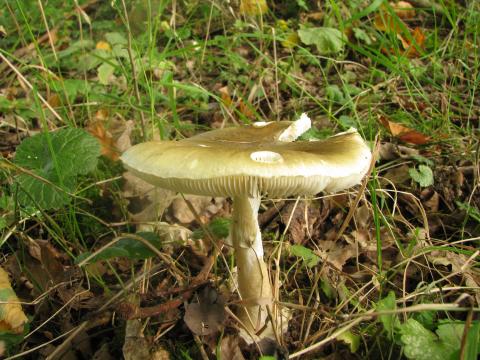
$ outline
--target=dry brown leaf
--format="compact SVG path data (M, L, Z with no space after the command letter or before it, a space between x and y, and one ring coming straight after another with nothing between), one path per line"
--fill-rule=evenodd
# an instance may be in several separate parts
M195 214L190 209L185 200L189 201L198 216L203 223L207 223L211 217L220 211L223 207L225 199L220 197L214 198L206 196L194 195L185 195L185 198L177 198L172 201L171 208L173 217L179 222L183 224L189 224L196 220Z
M428 143L431 138L417 131L407 127L401 124L394 122L390 120L384 115L379 116L379 120L382 124L382 125L386 127L393 136L404 142L418 145L422 145Z
M132 221L140 223L149 223L157 221L164 213L173 200L175 193L171 191L154 186L140 179L128 171L123 174L124 182L124 186L122 194L129 202L128 211Z
M233 101L229 91L228 86L224 86L218 90L220 94L220 97L224 106L228 108L232 107L233 103Z
M101 154L106 157L114 161L119 161L119 152L116 148L112 135L106 130L103 123L99 121L95 121L88 126L87 129L88 132L98 139L101 145Z
M58 108L61 104L61 100L59 95L55 93L56 94L51 94L47 99L47 101L50 106L54 108Z
M411 35L414 41L413 42L407 41L402 41L402 44L405 50L405 55L410 58L412 58L420 56L424 49L424 45L425 43L426 37L421 28L417 27L418 28L415 28Z
M325 262L327 262L334 266L338 270L342 271L343 267L348 260L356 256L358 252L356 244L348 244L344 246L339 242L335 241L328 240L324 241L319 241L319 248L321 249L313 252L318 256Z
M222 338L220 346L220 358L223 360L245 360L243 355L239 346L239 336L227 335Z
M188 304L186 308L184 319L185 322L189 328L194 334L203 336L215 333L221 329L225 316L224 305L222 300L216 290L211 287L207 286L198 294L198 302Z
M396 3L390 3L394 11L400 19L411 19L415 17L416 13L415 14L415 9L409 2L405 1L400 1Z
M28 321L28 319L24 313L17 297L9 282L8 274L0 266L0 332L4 331L19 334L23 333L24 326Z

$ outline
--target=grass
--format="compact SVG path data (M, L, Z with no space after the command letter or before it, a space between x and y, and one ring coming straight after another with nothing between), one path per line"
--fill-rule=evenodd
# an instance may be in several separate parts
M117 155L131 144L153 139L179 139L220 126L238 126L260 120L292 120L305 111L315 122L308 137L321 138L355 126L371 145L378 159L366 184L349 193L305 200L287 199L263 203L263 212L272 214L262 229L279 303L293 311L289 329L278 345L292 357L317 358L339 353L348 358L430 358L449 353L453 358L476 359L479 339L479 182L478 159L480 61L479 36L480 7L476 1L412 0L413 16L404 16L392 2L328 1L319 6L310 1L268 3L269 11L255 15L240 14L236 3L150 0L102 2L82 1L1 0L0 15L0 73L0 162L0 245L4 255L0 265L11 275L11 284L30 320L23 333L0 332L7 356L23 355L35 358L42 351L69 353L68 336L84 331L92 350L74 349L88 359L103 345L113 356L122 354L125 320L110 325L111 313L120 309L128 294L138 292L140 308L165 304L168 308L145 323L145 333L157 340L144 346L165 348L173 358L205 358L227 345L222 339L237 339L232 319L221 337L208 341L195 335L183 325L183 300L165 289L178 289L192 284L209 253L192 251L190 246L174 232L154 225L156 220L179 222L165 195L144 187L139 191L125 188L133 181L125 178ZM195 218L181 229L220 239L227 226L231 208L227 200L215 216L199 206ZM51 131L72 128L87 129L82 137L95 136L101 148L57 151ZM27 167L14 156L23 140L43 133L49 147L40 166ZM233 260L224 248L225 259L216 262L208 281L231 305L237 298L224 288L229 282L221 276L233 270ZM339 32L341 40L332 35L326 43L308 45L298 37L298 29L329 28ZM76 153L96 158L93 172L69 171L64 155L77 164ZM63 203L44 207L41 201L54 189L65 198ZM422 172L420 181L408 174L422 165L432 170L432 179ZM33 174L35 181L46 193L24 187ZM257 353L240 345L246 357L256 358ZM415 347L411 334L416 333L424 353ZM144 225L149 235L134 235ZM165 203L154 209L151 203L160 199ZM68 318L68 325L60 325L59 318ZM192 301L193 287L185 301ZM330 51L336 43L342 50Z

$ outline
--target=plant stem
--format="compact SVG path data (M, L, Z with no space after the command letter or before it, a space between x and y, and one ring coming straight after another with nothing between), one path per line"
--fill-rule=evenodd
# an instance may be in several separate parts
M246 196L238 196L233 198L234 206L232 216L233 220L231 232L238 272L238 287L242 300L248 303L240 313L239 317L248 328L253 331L257 330L263 327L267 318L267 306L271 304L272 300L272 291L265 262L263 258L263 248L260 229L258 223L258 211L260 203L260 197L250 198Z

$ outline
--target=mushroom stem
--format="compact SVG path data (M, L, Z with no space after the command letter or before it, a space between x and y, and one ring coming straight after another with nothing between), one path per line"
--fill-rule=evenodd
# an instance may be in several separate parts
M261 199L257 197L238 196L233 198L232 228L231 230L232 240L235 251L238 275L238 285L240 294L242 298L247 304L242 310L239 315L240 320L247 326L249 330L254 332L264 326L267 318L267 311L266 306L271 304L272 300L272 291L265 262L263 258L263 247L260 230L258 222L258 211Z

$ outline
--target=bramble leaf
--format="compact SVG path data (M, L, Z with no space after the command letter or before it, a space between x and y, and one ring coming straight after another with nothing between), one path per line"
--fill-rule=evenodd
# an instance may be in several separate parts
M32 172L37 177L26 174L21 174L16 178L19 189L18 199L22 205L38 206L44 209L58 208L68 203L70 199L68 193L75 190L77 176L86 174L95 169L97 164L97 159L100 155L100 145L95 138L82 129L70 128L50 133L44 133L33 136L24 140L17 148L15 160L16 164Z

